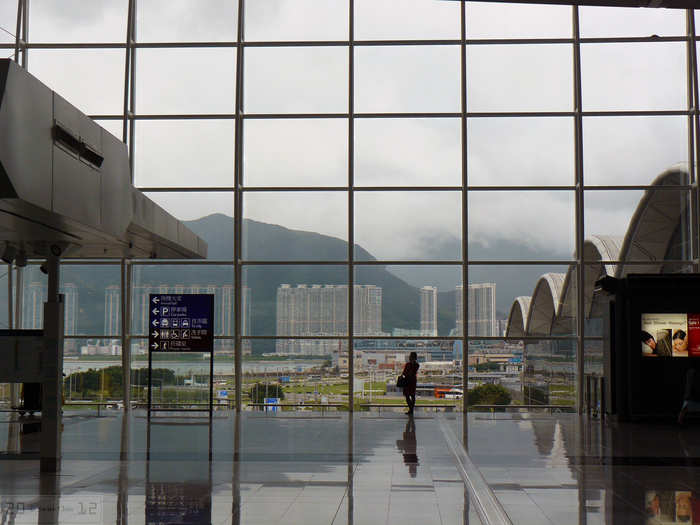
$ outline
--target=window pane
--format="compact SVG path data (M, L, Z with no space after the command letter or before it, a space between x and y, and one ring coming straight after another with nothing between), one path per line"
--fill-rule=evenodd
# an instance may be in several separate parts
M685 36L685 12L679 9L635 8L603 7L581 6L579 10L580 24L580 35L584 38L607 37L642 37L655 35L660 36Z
M523 365L523 403L528 404L550 404L566 406L575 406L576 400L576 383L575 378L577 345L575 340L551 341L542 340L540 341L529 341L524 344Z
M470 290L469 307L470 336L488 335L489 323L494 322L493 335L503 335L515 337L523 335L576 335L576 274L574 265L469 265ZM495 296L495 318L491 319L491 295ZM457 299L461 301L461 289ZM461 329L461 319L457 319ZM532 316L536 309L537 316ZM528 327L529 320L533 321ZM461 305L459 312L461 318Z
M233 187L235 125L232 120L141 120L135 122L134 173L135 186L154 187L204 187L208 186Z
M618 265L597 263L584 265L584 332L587 337L599 337L608 336L604 332L605 317L609 309L610 295L595 286L595 282L599 279L606 276L614 276ZM584 355L585 368L601 366L600 374L602 371L602 362L603 340L597 341L586 341L586 351ZM591 253L590 247L586 253L588 260L601 256L597 253ZM603 256L603 260L607 257Z
M32 0L29 4L30 42L125 42L128 11L128 0L97 0L86 2L79 0L66 0L59 2L52 0ZM17 4L16 0L9 0L5 3L12 3Z
M159 41L164 42L223 41L236 41L237 29L237 14L238 2L234 1L206 0L183 0L175 3L169 0L149 0L137 2L136 24L138 41L147 42Z
M651 116L649 117L584 117L583 126L585 183L591 185L651 184L655 177L675 164L688 161L687 116Z
M382 260L459 260L461 256L461 192L454 191L422 192L365 192L357 191L355 195L355 258L360 261L375 258Z
M473 186L540 185L574 185L574 122L572 118L500 118L472 118L468 120L468 130L467 135L469 184Z
M261 266L247 265L243 268L242 283L249 291L252 301L249 336L332 336L347 335L347 283L348 277L347 268L342 265L287 265L279 266L269 265ZM290 340L273 346L264 351L271 352L299 354L305 345ZM259 353L258 347L263 344L253 340L254 353ZM327 343L319 342L320 347L324 347ZM331 348L326 348L325 354L330 353Z
M110 133L116 138L121 141L123 137L123 120L101 120L97 119L95 122Z
M32 49L30 52L29 71L50 88L87 115L104 114L122 114L124 105L123 95L124 81L124 51L112 49L72 49L68 50Z
M61 291L64 295L65 321L64 330L66 335L100 335L119 336L121 332L121 304L120 275L121 269L119 265L72 265L64 263L61 268ZM103 344L110 344L106 339ZM65 354L68 355L68 347Z
M571 23L572 15L570 6L559 6L508 4L481 2L468 2L466 11L467 39L486 38L571 38L572 34Z
M12 270L9 266L4 264L0 264L0 329L7 329L11 328L9 325L8 302L8 270ZM17 282L13 280L13 291L14 289L14 283ZM13 279L15 279L15 275L12 275Z
M133 268L132 285L132 335L148 335L149 294L211 294L215 295L214 322L214 336L234 336L233 278L233 267L229 265L151 265L135 264ZM215 351L220 344L215 341Z
M347 247L347 210L348 200L346 192L270 192L256 193L244 193L243 257L248 260L346 260L348 256Z
M650 261L648 265L636 266L625 266L621 271L633 273L659 273L672 270L664 264L663 260L687 260L691 258L691 246L689 205L690 199L689 190L662 189L667 185L674 185L687 179L687 175L669 171L659 177L655 182L659 187L643 191L632 190L610 191L587 191L585 195L585 229L587 242L593 243L585 253L588 260L618 260L642 262Z
M247 2L245 10L245 23L246 41L333 40L346 40L348 36L348 0L329 0L322 2L311 0L262 0L264 1Z
M14 44L15 40L17 8L17 1L6 2L0 3L0 43L10 43ZM14 48L0 51L2 58L10 57L14 55Z
M359 112L460 112L459 80L460 58L458 46L379 46L377 47L356 47L355 76L355 110Z
M378 291L374 293L379 301L379 319L376 325L372 325L375 309L371 300L371 290L364 290L362 294L355 296L357 304L355 311L360 317L355 322L355 336L378 335L404 337L429 337L454 335L456 309L455 292L461 284L462 268L456 265L402 265L386 266L364 265L355 267L355 283L376 287Z
M360 40L393 39L460 39L460 9L458 3L446 2L426 2L419 0L355 0L355 39Z
M496 45L484 46L480 45L467 47L467 91L468 109L473 112L488 111L570 111L573 106L572 49L571 45Z
M354 183L358 186L428 186L461 185L461 122L457 119L383 119L359 119L355 121L355 138Z
M575 244L574 211L574 191L478 191L469 194L469 259L476 260L565 260L572 258Z
M346 119L322 119L254 120L248 119L244 125L244 178L246 186L346 186L348 182L347 174L348 126Z
M171 192L145 192L146 196L160 206L177 219L185 222L185 225L195 230L193 224L206 218L215 219L216 227L228 227L229 222L231 235L233 235L233 192L196 192L175 191ZM212 248L212 243L208 241L209 247L209 259L214 258L210 255L218 250ZM224 235L225 230L217 233Z
M21 323L18 325L23 329L43 329L43 307L46 300L48 281L47 276L40 271L39 265L33 264L26 266L23 270Z
M348 49L337 47L290 47L288 48L249 48L245 50L245 104L247 113L300 113L323 112L332 113L347 112L348 102Z
M585 44L581 45L582 92L583 106L585 110L677 110L686 109L686 60L685 43L663 42L661 43L641 43Z
M179 49L138 49L136 60L136 109L138 113L149 114L233 113L235 109L235 86L236 52L233 48L220 49L208 48L181 48Z

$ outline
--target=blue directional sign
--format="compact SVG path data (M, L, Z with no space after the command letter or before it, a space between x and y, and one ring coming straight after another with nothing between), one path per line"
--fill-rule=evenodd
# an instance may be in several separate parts
M214 308L214 294L149 294L149 352L213 352L214 328L213 320Z

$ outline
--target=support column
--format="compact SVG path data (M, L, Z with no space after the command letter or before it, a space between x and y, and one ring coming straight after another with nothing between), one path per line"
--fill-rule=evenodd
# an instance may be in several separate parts
M58 472L60 468L62 412L63 335L64 323L64 311L63 296L58 293L60 272L59 257L52 254L47 260L48 278L48 290L47 301L44 306L44 345L42 357L42 405L40 459L40 468L42 472Z

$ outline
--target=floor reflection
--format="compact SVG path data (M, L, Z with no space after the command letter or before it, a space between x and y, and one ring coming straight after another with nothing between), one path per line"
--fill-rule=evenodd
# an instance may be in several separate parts
M405 429L404 428L402 439L396 441L397 446L403 455L403 462L408 468L411 477L414 478L417 476L417 471L419 463L419 459L417 453L416 430L414 417L409 417L406 422Z
M98 418L75 413L65 417L61 474L49 476L39 475L37 421L22 421L0 413L0 429L6 449L0 462L0 523L70 523L101 524L186 523L373 524L378 523L479 524L477 513L445 437L444 428L451 425L455 435L468 438L468 454L511 519L515 524L628 524L700 523L700 423L680 429L671 424L610 424L569 414L470 414L466 420L459 415L419 413L414 419L392 414L318 415L306 413L219 413L211 421L182 414L147 419L142 411L123 418L118 412Z

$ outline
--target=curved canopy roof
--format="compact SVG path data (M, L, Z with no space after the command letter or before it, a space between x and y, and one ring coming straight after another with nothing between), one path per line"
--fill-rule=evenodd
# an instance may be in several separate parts
M587 263L584 269L584 300L586 318L590 316L593 302L595 282L605 275L624 277L628 273L660 273L664 268L664 260L668 258L687 258L685 252L688 248L687 236L679 235L679 226L688 222L684 220L690 208L690 198L686 189L676 190L668 187L690 184L687 164L677 164L656 177L641 199L631 219L625 236L593 235L584 241L584 259ZM575 266L571 265L566 274L548 273L539 278L531 298L519 297L514 301L509 314L507 336L532 335L550 335L555 325L567 326L567 320L575 318L576 306L576 283ZM625 261L646 262L650 264L625 265ZM618 265L607 261L621 261Z
M561 295L565 278L565 274L561 273L548 273L539 278L533 294L526 325L528 335L549 335L555 318L558 313Z
M510 310L506 331L506 337L518 337L526 334L526 322L532 297L526 296L518 296L515 300Z

